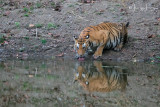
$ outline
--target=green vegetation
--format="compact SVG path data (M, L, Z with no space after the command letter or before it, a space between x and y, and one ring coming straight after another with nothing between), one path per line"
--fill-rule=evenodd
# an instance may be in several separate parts
M54 7L55 7L55 2L51 2L51 6Z
M41 42L42 44L46 44L47 40L46 39L42 39Z
M40 28L43 27L43 24L35 24L36 28Z
M2 34L0 34L0 44L3 43L4 43L5 39L4 35Z
M109 9L111 12L115 12L115 8L111 8Z
M36 107L40 106L42 104L48 103L48 99L44 98L41 98L31 97L31 100L32 102L35 106ZM57 105L56 107L58 107ZM55 107L55 106L54 105L54 107Z
M4 8L2 7L0 7L0 10L4 11Z
M29 66L25 66L25 69L28 70L29 70Z
M20 76L17 74L15 75L15 79L19 79Z
M102 12L96 12L96 15L102 15L104 13Z
M120 4L116 4L115 6L120 7L121 5Z
M34 8L32 5L30 8L24 7L23 9L24 15L25 17L29 17L29 13L32 13L31 9L32 11Z
M18 28L20 28L20 22L15 22L15 26Z
M37 8L41 8L42 4L39 2L37 2L36 5Z
M160 59L160 56L156 56L157 59Z
M59 79L59 76L57 75L46 75L46 78L50 80L53 79Z
M137 38L132 38L133 40L131 41L137 41L139 39ZM133 37L130 35L128 35L128 37Z
M29 37L24 37L24 39L29 40Z
M2 81L1 83L0 81L0 87L2 90L3 85Z
M61 0L61 2L64 2L66 0Z
M68 5L68 7L75 7L73 6L75 5L72 4Z
M42 68L44 69L47 68L46 64L42 64L41 67Z
M156 59L157 60L160 60L160 56L156 56L154 57L150 57L150 64L155 64Z
M38 49L39 47L39 45L34 45L34 49Z
M0 63L0 70L3 70L5 68L4 63Z
M31 83L27 82L24 82L23 84L23 88L24 90L31 89L32 89L32 87Z
M34 10L34 7L32 6L31 5L30 10Z
M26 7L24 7L23 10L25 12L29 12L29 9Z
M48 23L47 29L48 28L49 29L53 28L57 28L57 26L56 25L52 23Z
M27 13L24 14L25 17L29 17L29 14Z
M4 4L3 3L3 1L0 1L0 5Z
M117 18L117 16L113 16L113 18Z
M80 5L77 3L75 3L75 5Z
M23 52L25 49L26 48L23 47L19 48L19 52Z
M120 20L123 20L123 17L120 17Z

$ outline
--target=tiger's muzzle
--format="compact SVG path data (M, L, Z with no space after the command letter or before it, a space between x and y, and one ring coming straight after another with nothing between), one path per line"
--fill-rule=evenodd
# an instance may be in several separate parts
M85 58L85 56L84 55L80 55L76 54L76 59L81 60L79 61L83 61Z

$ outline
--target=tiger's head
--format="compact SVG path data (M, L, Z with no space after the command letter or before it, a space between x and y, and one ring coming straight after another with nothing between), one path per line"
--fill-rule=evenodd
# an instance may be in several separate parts
M80 37L78 38L74 36L74 42L75 40L74 49L76 53L76 58L80 60L84 60L84 59L87 55L88 54L87 51L89 44L89 35L88 35L84 37Z

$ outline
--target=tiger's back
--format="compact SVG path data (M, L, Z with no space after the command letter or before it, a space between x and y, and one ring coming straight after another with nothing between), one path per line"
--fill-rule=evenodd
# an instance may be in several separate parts
M90 35L90 38L91 44L94 48L94 45L95 47L99 45L97 42L97 45L95 45L96 44L94 43L99 41L96 41L96 38L100 38L99 36L101 35L97 35L96 36L97 32L104 30L108 31L111 33L108 35L106 35L109 39L106 44L105 47L105 49L110 49L116 47L121 41L122 40L123 40L123 44L125 44L127 40L127 33L128 33L125 25L124 24L110 23L102 22L104 23L101 23L95 26L91 26L87 27L81 32L80 36L81 38L85 38L86 35Z

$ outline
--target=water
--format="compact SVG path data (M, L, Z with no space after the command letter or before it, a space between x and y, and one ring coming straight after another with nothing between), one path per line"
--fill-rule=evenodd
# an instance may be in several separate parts
M95 61L89 61L81 62L73 60L63 59L56 59L54 60L8 60L0 63L0 106L3 107L9 106L14 107L42 107L46 106L49 107L107 107L105 106L112 107L160 107L160 65L156 64L151 64L127 62Z

